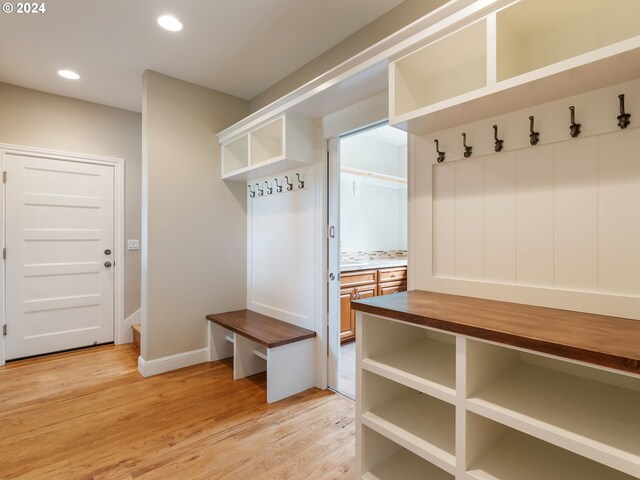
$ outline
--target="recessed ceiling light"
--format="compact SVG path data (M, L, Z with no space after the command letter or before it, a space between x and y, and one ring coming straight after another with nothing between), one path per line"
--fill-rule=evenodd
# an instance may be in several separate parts
M158 18L158 24L163 28L170 31L176 32L182 30L183 26L181 22L176 18L170 15L163 15Z
M61 77L72 80L76 80L80 78L80 77L77 73L70 70L62 69L57 72Z

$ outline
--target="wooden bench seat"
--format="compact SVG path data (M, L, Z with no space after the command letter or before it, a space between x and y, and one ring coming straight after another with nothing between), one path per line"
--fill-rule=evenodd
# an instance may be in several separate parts
M252 340L268 348L273 348L295 342L315 337L316 332L249 310L239 310L237 311L207 315L207 319L229 330Z
M234 311L207 315L209 322L209 341L210 361L233 357L234 379L239 379L267 370L267 402L272 403L312 387L315 382L315 340L316 332L249 310Z

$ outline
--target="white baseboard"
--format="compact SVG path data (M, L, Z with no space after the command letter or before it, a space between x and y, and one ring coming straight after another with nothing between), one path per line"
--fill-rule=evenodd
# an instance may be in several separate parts
M141 324L141 309L136 310L132 315L125 319L123 332L122 337L122 343L133 343L133 333L131 328L133 324Z
M147 377L182 368L201 363L208 362L209 352L209 348L203 348L197 350L191 351L147 361L140 356L138 359L138 371L145 377Z

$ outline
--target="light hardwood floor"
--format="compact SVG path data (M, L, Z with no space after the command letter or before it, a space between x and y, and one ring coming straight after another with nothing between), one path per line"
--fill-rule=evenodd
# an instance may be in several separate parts
M351 342L341 346L340 351L340 373L338 381L338 386L337 391L352 399L355 399L355 385L356 381L355 374L355 358L356 354L355 347L355 342Z
M236 381L232 380L232 368L229 362L207 363L144 379L137 372L135 351L132 345L103 347L24 361L0 367L0 479L80 479L84 480L181 479L198 480L273 479L344 480L354 478L354 403L340 395L313 389L272 405L267 405L264 374Z

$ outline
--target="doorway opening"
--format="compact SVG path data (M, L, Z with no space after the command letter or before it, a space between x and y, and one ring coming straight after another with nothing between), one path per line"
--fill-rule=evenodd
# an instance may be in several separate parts
M329 258L330 271L339 273L329 284L329 331L330 335L329 382L331 388L351 398L355 398L355 344L358 334L355 323L355 313L350 302L405 291L407 287L407 167L407 133L389 126L385 122L341 136L330 145L329 176L329 225L335 226L335 235L330 239Z

